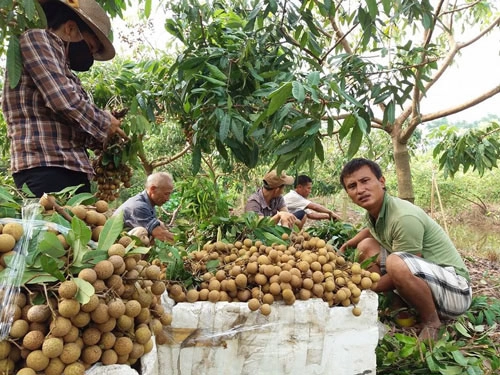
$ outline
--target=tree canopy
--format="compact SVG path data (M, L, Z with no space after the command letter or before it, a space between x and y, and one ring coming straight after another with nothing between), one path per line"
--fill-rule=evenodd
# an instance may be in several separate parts
M271 160L280 169L308 164L312 170L315 161L325 159L324 137L337 139L340 153L347 159L357 154L363 139L370 141L374 129L388 134L398 175L399 196L413 199L408 142L421 124L461 111L500 93L500 82L492 82L491 89L463 103L432 113L422 113L419 104L435 83L459 56L460 52L500 25L498 5L493 1L464 2L396 0L324 1L210 1L186 0L154 3L150 0L140 3L147 17L155 5L169 14L165 27L177 40L180 51L150 98L162 104L154 106L155 113L170 118L181 125L192 152L192 170L196 173L200 168L202 156L216 153L227 160L236 160L251 168L263 160ZM14 75L21 69L16 37L24 28L44 22L38 15L38 3L33 0L18 2L0 1L2 41L9 40L7 51L9 73ZM128 4L122 0L100 1L111 15L120 17ZM483 170L496 164L482 158L461 158L461 165ZM464 30L473 28L477 32L466 40L461 40Z

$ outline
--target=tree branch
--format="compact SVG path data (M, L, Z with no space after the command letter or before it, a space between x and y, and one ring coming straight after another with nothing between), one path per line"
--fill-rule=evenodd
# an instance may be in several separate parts
M152 170L160 166L169 164L178 159L188 152L191 148L191 144L187 143L184 148L184 149L179 152L173 156L171 157L165 158L161 158L151 163Z
M424 40L422 45L423 49L422 54L421 52L422 61L427 62L428 57L426 48L429 44L431 40L434 29L441 9L443 5L444 0L441 0L436 8L433 18L432 25L429 29L424 32ZM413 89L413 98L411 116L416 119L420 117L420 104L422 96L421 91L418 85L415 85ZM416 73L415 82L421 80L423 68L419 68Z
M461 43L457 43L451 33L447 32L451 47L441 66L433 77L425 86L426 93L440 78L449 67L458 52L468 46L479 40L496 26L500 25L500 15L491 24L468 41ZM420 109L418 105L421 101L424 94L415 87L414 92L413 99L411 103L411 113L412 117L408 126L405 130L401 132L400 140L407 140L411 135L419 124L428 120L424 120L424 116L420 115ZM481 95L476 98L457 106L425 116L425 118L431 117L431 120L459 112L471 107L481 102L498 93L497 88L494 89ZM406 116L407 110L405 110L402 115L405 121L410 115ZM401 127L404 121L400 121L399 124ZM454 9L453 12L459 11Z
M500 93L500 84L492 89L486 92L471 100L450 108L425 115L421 116L421 122L426 122L430 121L450 115L460 112L464 110L472 107Z
M500 16L499 16L485 29L483 30L474 37L469 40L469 41L457 44L459 50L472 44L475 42L480 39L494 28L500 25Z

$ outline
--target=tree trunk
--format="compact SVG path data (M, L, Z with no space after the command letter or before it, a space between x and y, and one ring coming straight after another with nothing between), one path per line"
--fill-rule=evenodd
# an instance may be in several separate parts
M414 193L412 182L412 178L410 164L410 158L407 145L406 143L401 143L397 137L392 137L392 141L394 153L395 166L397 178L398 186L398 194L399 198L407 200L413 203L415 198Z

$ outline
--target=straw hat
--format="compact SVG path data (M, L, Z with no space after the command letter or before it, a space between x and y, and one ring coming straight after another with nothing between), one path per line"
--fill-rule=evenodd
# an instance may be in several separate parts
M109 37L111 33L111 25L110 20L103 8L93 0L57 0L72 9L92 30L100 41L103 47L100 51L95 53L94 56L95 60L104 61L112 59L115 55L115 50ZM42 2L46 2L43 0L39 1Z

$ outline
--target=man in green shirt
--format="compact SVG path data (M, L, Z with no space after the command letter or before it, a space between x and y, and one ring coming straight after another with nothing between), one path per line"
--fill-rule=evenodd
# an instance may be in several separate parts
M362 261L378 254L376 263L371 270L380 273L381 279L373 289L377 292L386 292L394 290L406 303L417 311L422 325L422 330L419 337L423 340L435 340L441 324L441 319L454 319L464 313L470 306L472 294L469 282L469 274L461 257L453 244L441 227L420 208L407 201L389 195L385 189L385 179L378 164L367 159L357 158L347 163L341 172L340 181L347 193L354 203L366 210L366 228L362 229L357 235L343 244L339 250L343 252L348 247L357 247Z

